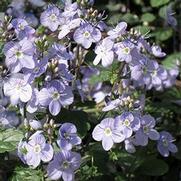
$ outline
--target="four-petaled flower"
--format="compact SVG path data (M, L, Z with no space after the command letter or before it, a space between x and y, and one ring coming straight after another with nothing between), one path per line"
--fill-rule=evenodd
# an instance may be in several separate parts
M53 157L54 152L52 147L50 144L46 143L45 137L42 135L40 131L37 131L30 137L28 142L22 142L19 146L19 154L21 159L27 164L35 168L40 164L41 160L44 162L49 162Z
M67 106L71 104L72 104L73 100L73 94L71 89L69 86L65 85L58 81L53 81L51 85L46 88L41 89L39 93L39 103L43 106L49 106L49 110L52 115L57 115L60 111L62 106Z
M84 48L89 49L93 42L94 43L100 41L101 37L101 33L99 29L95 27L90 24L84 23L86 24L81 25L78 29L77 28L74 34L74 39L77 43L82 45Z
M118 115L115 119L115 126L122 131L125 136L125 138L128 138L132 136L133 131L137 131L140 127L140 121L138 117L133 115L133 114L129 112L126 112L122 113L119 117Z
M60 25L60 10L55 6L49 6L41 15L40 20L42 25L49 28L50 30L54 32L55 31L57 30L59 25Z
M24 39L17 43L13 42L9 42L6 44L5 45L3 50L6 57L5 62L6 64L10 69L12 73L16 73L20 71L23 67L30 69L33 69L35 66L35 64L33 56L35 50L33 45L31 41L30 41L25 38Z
M61 178L62 177L64 181L73 181L74 179L74 171L78 169L80 167L81 157L79 153L63 150L62 151L55 154L54 157L53 161L50 162L47 168L48 177L52 180L57 180Z
M97 55L94 60L93 63L95 65L96 65L101 61L102 61L102 65L105 67L106 67L112 64L113 60L114 60L114 56L113 47L114 43L111 39L107 38L103 39L100 43L99 42L95 49L95 52Z
M94 129L92 134L93 138L97 141L102 141L102 145L104 149L105 150L107 151L111 149L114 143L118 143L122 142L125 138L125 135L116 127L115 126L115 120L112 118L105 118L105 119L101 121L101 123L97 125Z
M148 143L148 138L152 140L158 140L160 135L159 134L154 128L155 126L155 120L152 116L148 115L144 115L141 119L141 127L138 131L137 130L135 135L136 141L135 139L136 144L143 146L146 146Z
M34 30L31 26L30 27L25 19L18 18L16 18L12 20L11 23L8 28L14 28L14 30L17 35L19 39L27 38L31 38L35 32L35 28Z
M58 144L61 149L70 150L72 149L72 146L81 144L81 139L78 135L77 137L77 129L74 124L70 123L66 123L62 124L62 125L59 130L59 137L57 141Z
M158 141L157 148L159 152L162 156L167 157L169 156L169 152L176 153L178 150L175 144L173 144L174 139L173 138L171 134L165 131L161 131L163 132L160 132L160 137Z
M13 74L4 84L4 92L5 96L9 96L10 98L11 104L16 105L18 104L19 100L23 102L27 102L31 99L32 93L32 89L30 85L25 81L24 76L23 74L17 73L18 74Z

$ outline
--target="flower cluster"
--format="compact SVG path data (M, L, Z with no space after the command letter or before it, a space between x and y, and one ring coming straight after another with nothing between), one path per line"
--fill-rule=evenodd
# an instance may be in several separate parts
M110 150L113 146L114 143L119 143L124 142L125 148L127 152L134 153L136 150L135 146L146 146L148 143L148 139L152 140L157 141L157 146L158 150L162 156L166 157L169 155L169 151L174 153L177 152L177 147L172 143L173 139L171 135L167 132L163 131L159 133L155 129L155 120L152 116L148 115L146 115L140 116L142 115L135 113L137 112L123 112L121 115L114 118L106 118L99 124L95 127L92 134L93 138L97 141L102 141L102 145L103 147L106 151Z
M5 128L17 127L22 124L26 132L25 136L20 142L18 148L18 155L22 162L34 168L38 167L42 163L48 163L47 170L48 177L52 180L57 180L61 178L65 181L74 181L74 172L80 167L81 161L81 155L73 150L81 149L81 139L75 125L67 122L63 123L60 121L63 116L63 110L71 111L80 110L77 105L78 102L94 101L100 107L102 112L110 112L114 114L114 118L109 117L104 119L99 123L95 127L92 134L93 139L97 141L102 141L103 149L107 151L111 149L115 143L124 143L126 152L134 153L137 146L146 146L149 140L153 140L157 142L157 148L160 154L165 157L169 156L169 152L176 153L178 148L173 143L173 138L168 132L164 131L158 132L156 129L156 121L151 115L143 113L145 106L145 92L151 89L161 91L174 85L179 72L178 67L168 70L158 61L167 55L156 45L151 45L146 41L144 36L136 32L129 30L126 22L121 22L114 28L107 26L104 15L100 13L92 7L93 1L79 0L75 2L64 1L63 6L47 5L43 0L39 1L27 0L36 7L45 7L40 16L29 15L25 13L25 2L13 0L11 7L6 12L14 18L1 23L7 28L3 53L5 57L1 72L0 103L0 124ZM95 83L94 85L90 83L92 77L101 75L101 70L108 69L116 64L116 68L113 69L114 79ZM90 49L94 56L91 62L86 60L89 56ZM133 92L137 92L140 95L135 96ZM36 23L40 20L41 26ZM100 69L99 63L104 67Z
M49 162L47 169L48 177L52 180L56 180L62 177L64 181L69 181L73 180L74 176L74 171L80 167L81 159L81 157L79 153L73 152L70 150L75 146L81 144L81 140L79 136L77 134L77 130L74 124L70 123L63 123L59 129L59 136L57 140L57 144L60 148L60 151L59 151L55 153L54 152L53 146L49 143L47 143L44 134L43 136L43 132L41 129L42 127L37 124L40 123L35 120L32 120L30 123L31 127L35 129L40 129L37 131L33 134L25 141L22 140L19 144L18 149L18 155L23 162L33 168L35 168L40 165L41 160L42 161L46 163Z

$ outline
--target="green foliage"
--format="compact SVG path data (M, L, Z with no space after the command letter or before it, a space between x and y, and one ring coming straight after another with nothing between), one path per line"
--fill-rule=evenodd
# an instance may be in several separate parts
M153 22L156 18L154 14L150 13L146 13L141 16L141 20L144 22Z
M166 162L162 161L164 160L154 158L154 160L152 157L151 159L147 159L147 160L143 162L139 168L139 171L142 172L140 173L144 175L155 176L159 176L163 175L168 172L169 168Z
M155 36L156 40L159 41L165 41L172 37L173 33L173 30L170 28L166 28L164 29L160 29L156 30L153 34L152 32L152 35Z
M19 167L15 168L12 178L11 177L10 181L44 181L43 172L42 174L41 170L38 170L37 168L37 170L29 168L22 167Z
M17 145L19 142L23 137L23 133L21 131L13 129L9 129L5 130L0 130L0 153L3 153L8 151L9 152L15 150L17 147Z
M158 7L166 4L171 0L150 0L150 3L152 7Z
M176 67L179 62L181 65L181 53L174 53L174 54L167 56L163 62L163 66L168 69L172 69Z
M93 75L90 80L89 82L93 85L99 82L111 81L109 82L112 83L116 81L118 77L119 66L118 62L114 62L112 66L109 68L105 69L105 67L103 70L101 66L100 69L101 70L99 74L100 75Z

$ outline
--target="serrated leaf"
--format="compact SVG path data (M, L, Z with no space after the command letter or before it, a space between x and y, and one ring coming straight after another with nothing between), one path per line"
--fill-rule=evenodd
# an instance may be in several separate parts
M150 3L152 7L158 7L166 4L171 0L150 0Z

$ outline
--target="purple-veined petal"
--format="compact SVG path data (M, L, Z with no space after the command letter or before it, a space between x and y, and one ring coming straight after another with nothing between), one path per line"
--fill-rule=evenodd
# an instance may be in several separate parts
M104 130L100 125L99 123L94 129L92 133L93 139L97 141L101 141L103 139L104 131Z
M111 136L106 136L102 138L102 145L105 151L106 150L107 151L111 149L113 145L113 141Z
M46 144L42 151L41 150L41 155L40 156L42 161L47 162L48 162L53 158L53 154L54 152L52 146L50 144Z
M53 100L52 100L49 105L49 110L51 114L55 116L56 115L60 112L61 108L60 102L56 100L57 101Z

